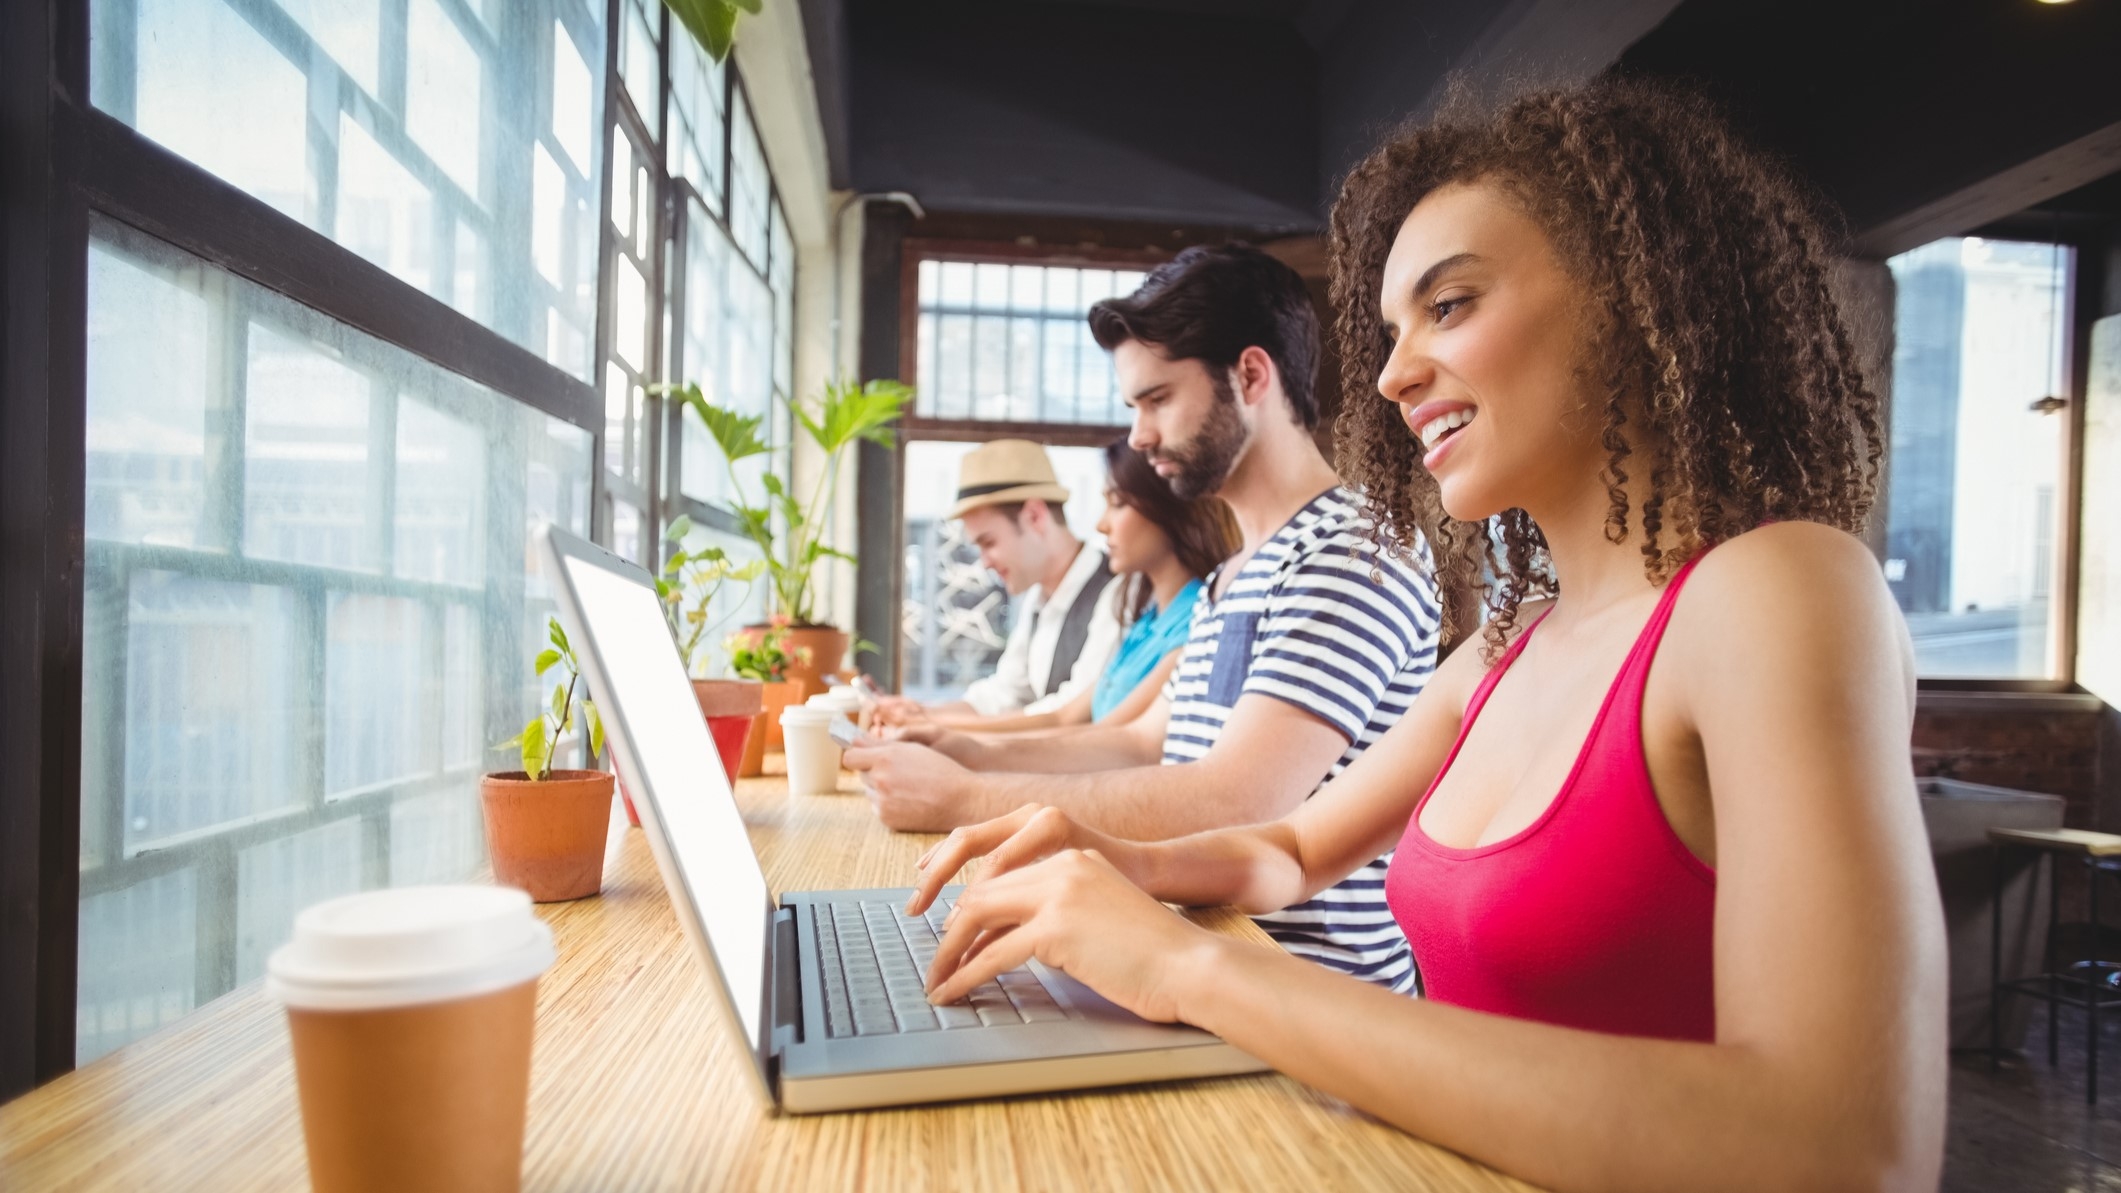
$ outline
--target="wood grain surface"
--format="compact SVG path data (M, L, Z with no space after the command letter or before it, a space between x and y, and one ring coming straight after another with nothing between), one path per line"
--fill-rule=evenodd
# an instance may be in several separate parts
M1494 1190L1529 1187L1362 1115L1336 1100L1274 1075L808 1117L776 1117L760 1104L709 988L702 962L680 931L642 835L616 813L602 896L538 908L555 930L560 960L541 982L523 1178L526 1190L737 1189L1011 1190L1300 1188ZM0 1109L0 1189L283 1190L308 1185L284 1013L253 984ZM918 855L934 837L887 833L846 776L841 796L791 797L773 775L739 783L739 800L775 891L906 886ZM1242 915L1221 911L1197 914L1216 929L1265 939Z

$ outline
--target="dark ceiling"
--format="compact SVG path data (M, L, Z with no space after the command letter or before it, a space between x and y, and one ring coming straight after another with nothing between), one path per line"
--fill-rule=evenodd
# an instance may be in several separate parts
M1580 77L1612 64L1633 73L1686 79L1713 96L1749 135L1784 156L1844 210L1858 233L2062 147L2121 129L2121 0L1609 0L1525 0L1450 4L1420 0L802 0L836 185L862 191L906 190L937 212L1188 223L1273 232L1316 231L1342 171L1390 126L1421 109L1448 71L1469 69L1474 79Z

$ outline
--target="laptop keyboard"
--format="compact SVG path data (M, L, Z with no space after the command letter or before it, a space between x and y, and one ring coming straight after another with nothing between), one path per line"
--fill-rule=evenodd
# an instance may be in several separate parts
M828 1034L832 1038L969 1028L1065 1020L1068 1015L1031 970L1021 967L975 989L963 1004L931 1006L922 987L923 976L934 959L937 939L952 903L939 899L924 916L906 916L897 905L886 902L816 904L815 918L823 980Z

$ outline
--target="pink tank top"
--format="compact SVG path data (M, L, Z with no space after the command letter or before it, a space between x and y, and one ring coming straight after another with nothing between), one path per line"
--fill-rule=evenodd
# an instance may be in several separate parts
M1611 686L1568 777L1548 809L1526 829L1489 845L1464 850L1436 843L1419 827L1420 811L1437 788L1432 781L1400 841L1385 884L1388 904L1411 944L1426 995L1436 1001L1503 1015L1613 1034L1710 1041L1715 1035L1712 939L1715 874L1674 834L1654 794L1641 742L1642 697L1648 672L1679 592L1699 556L1675 574ZM1528 626L1477 688L1437 782L1449 770L1490 693L1538 628Z

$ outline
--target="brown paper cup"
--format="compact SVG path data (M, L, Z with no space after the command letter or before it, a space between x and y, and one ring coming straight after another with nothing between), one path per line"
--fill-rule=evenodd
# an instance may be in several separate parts
M445 1002L367 1010L288 1009L312 1184L317 1193L460 1191L464 1193L511 1193L519 1188L532 1043L536 979L498 991Z

